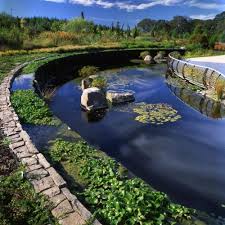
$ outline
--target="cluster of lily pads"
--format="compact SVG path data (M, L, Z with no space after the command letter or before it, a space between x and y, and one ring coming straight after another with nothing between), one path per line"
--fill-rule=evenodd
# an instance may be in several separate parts
M149 123L154 124L161 125L165 123L171 122L175 122L180 119L181 119L181 117L178 113L178 111L172 108L173 107L167 104L157 103L159 104L150 104L140 103L135 107L133 108L133 112L134 112L140 115L136 117L135 120L140 122L143 123Z
M181 116L179 115L177 110L176 110L171 106L167 104L163 103L152 104L148 104L143 102L139 103L132 103L124 107L117 108L117 111L124 112L133 112L139 115L137 116L136 116L135 120L142 123L148 123L153 124L160 125L171 122L175 122L180 119L181 119Z

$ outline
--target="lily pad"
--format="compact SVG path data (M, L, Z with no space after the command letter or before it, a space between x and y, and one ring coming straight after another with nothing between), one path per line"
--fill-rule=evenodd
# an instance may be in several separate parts
M153 124L160 125L171 122L175 122L180 119L181 119L181 116L177 113L179 112L170 106L171 105L165 104L160 103L158 104L153 104L139 103L134 107L133 108L133 112L140 114L134 119L142 123L149 123Z

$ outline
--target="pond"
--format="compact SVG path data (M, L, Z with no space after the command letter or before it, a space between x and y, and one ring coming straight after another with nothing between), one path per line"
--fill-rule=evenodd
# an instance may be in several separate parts
M172 200L181 204L220 215L224 215L225 211L221 206L225 201L225 140L224 136L225 130L225 122L220 105L198 95L185 85L179 86L165 80L166 65L158 64L153 66L143 67L128 67L100 72L107 78L109 89L118 90L124 89L131 90L135 93L135 103L130 103L123 106L114 106L99 115L91 115L81 110L80 103L81 92L80 85L80 80L73 80L64 84L58 88L49 103L52 112L73 130L80 134L86 141L104 151L128 168L133 174L143 179L153 187L168 194ZM137 119L138 115L134 109L143 104L163 104L171 111L175 111L179 116L178 120L164 122L159 124L151 122L146 123ZM42 144L53 137L52 132L45 128L43 138L35 134L35 127L27 126L28 131L34 134L33 136ZM28 84L24 82L24 89ZM16 89L16 85L12 88Z

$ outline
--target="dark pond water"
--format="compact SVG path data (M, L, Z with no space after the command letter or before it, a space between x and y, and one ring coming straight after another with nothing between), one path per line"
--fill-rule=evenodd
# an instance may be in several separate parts
M85 112L81 111L80 104L81 92L78 81L71 81L59 87L49 105L54 114L91 144L101 149L120 162L136 175L140 177L150 184L155 188L168 194L172 200L187 206L221 215L225 215L225 211L220 207L225 202L225 122L220 105L202 97L191 91L186 88L176 87L166 84L164 75L166 70L166 65L157 65L147 68L126 68L102 72L109 82L109 89L119 89L124 88L135 92L136 102L144 102L149 104L162 103L166 103L176 109L182 118L176 122L159 125L153 124L145 124L135 120L137 115L132 111L129 111L130 105L113 107L109 110L97 121L93 121L90 115Z
M118 89L125 88L135 92L136 102L155 103L166 103L170 105L179 112L183 118L173 123L167 123L162 125L144 124L134 120L136 116L133 112L127 112L119 107L114 107L105 114L103 118L95 122L91 122L89 117L86 112L82 112L80 108L80 101L81 91L79 85L74 81L69 82L60 87L51 101L50 106L55 115L62 120L91 144L98 147L119 161L136 175L142 178L158 190L165 192L174 200L185 205L204 210L223 213L219 206L225 202L225 120L221 119L215 119L208 117L183 102L173 94L173 88L170 89L165 82L164 76L166 68L164 65L156 65L150 68L130 68L107 72L105 74L110 84L110 89Z

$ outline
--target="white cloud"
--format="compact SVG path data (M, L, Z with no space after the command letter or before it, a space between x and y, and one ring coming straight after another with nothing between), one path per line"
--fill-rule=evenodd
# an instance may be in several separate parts
M209 14L205 15L202 14L198 15L191 15L190 18L195 19L205 20L214 19L216 15L217 14Z
M45 0L45 1L59 3L65 3L67 1L65 0Z
M208 2L202 2L198 0L192 0L186 3L190 6L199 8L204 9L216 9L218 10L225 9L225 2L224 4L213 2L214 1Z
M211 2L205 2L198 0L144 0L143 3L134 3L133 4L131 0L123 1L119 0L115 2L111 2L110 0L68 0L68 2L74 4L78 4L86 6L94 6L94 5L103 7L104 8L110 8L114 7L125 10L130 11L138 10L142 10L153 7L157 5L168 6L185 5L190 7L194 7L204 9L225 10L225 4L220 3L216 3L216 2L212 0ZM66 2L66 0L46 0L44 1L61 2Z

